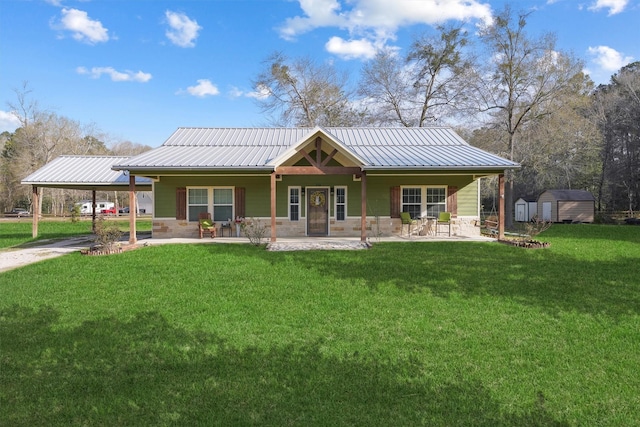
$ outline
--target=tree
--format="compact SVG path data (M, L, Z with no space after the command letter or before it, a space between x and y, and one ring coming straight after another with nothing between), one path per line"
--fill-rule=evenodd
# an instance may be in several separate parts
M317 125L328 126L353 126L359 122L359 115L356 110L351 104L347 87L346 75L338 73L334 67L326 64L320 65L308 58L289 59L281 53L273 53L265 62L266 67L253 82L254 91L259 94L257 101L263 112L271 115L273 124L283 126L290 126L312 127Z
M629 210L631 213L640 209L640 120L640 62L635 62L624 67L612 77L610 84L598 86L593 98L594 114L603 136L603 145L601 153L602 169L598 190L599 198L609 210Z
M25 82L21 89L16 89L17 104L9 104L12 111L20 121L21 127L7 137L2 151L1 166L3 176L0 188L2 205L6 208L17 203L24 205L31 205L31 189L19 184L22 179L60 155L67 154L107 154L105 144L96 136L98 134L93 126L83 126L78 122L52 112L41 109L36 101L32 101L30 97L31 91ZM52 213L60 213L64 211L68 196L68 190L48 189L46 198L41 188L40 206L33 206L33 213L41 213L44 203Z
M438 36L430 37L425 36L414 40L406 57L402 59L395 52L388 50L379 52L373 60L363 67L359 93L369 101L370 109L375 113L375 121L380 124L399 124L406 127L421 127L453 114L464 105L465 97L470 77L468 71L472 69L473 59L462 51L468 43L467 36L460 27L450 27L438 26Z
M486 48L486 54L488 69L479 70L478 85L475 92L479 112L487 115L488 122L506 134L506 149L507 157L514 162L519 160L516 149L521 131L527 126L557 111L562 105L558 101L562 94L572 89L572 80L581 73L582 63L571 56L558 51L555 45L555 38L550 34L546 34L539 38L529 38L525 32L526 22L528 15L521 13L515 18L508 5L495 19L493 24L482 29L480 38ZM507 173L505 191L505 224L510 227L513 222L513 176Z

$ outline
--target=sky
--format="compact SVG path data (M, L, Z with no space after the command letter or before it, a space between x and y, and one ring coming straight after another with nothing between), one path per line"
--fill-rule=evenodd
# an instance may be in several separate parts
M505 0L81 0L0 0L0 130L13 132L18 124L8 105L17 103L17 94L27 82L31 98L40 108L96 128L108 135L106 143L128 141L157 148L179 127L252 127L269 125L268 119L259 110L251 82L264 67L266 58L277 50L292 58L309 57L320 63L330 63L347 72L352 82L358 81L361 67L381 48L392 48L403 54L416 36L433 33L437 24L462 23L472 35L480 25L488 23L504 8ZM585 70L596 84L605 83L622 67L640 59L640 0L510 0L511 10L529 12L526 31L531 38L554 32L558 50L571 53L585 62Z

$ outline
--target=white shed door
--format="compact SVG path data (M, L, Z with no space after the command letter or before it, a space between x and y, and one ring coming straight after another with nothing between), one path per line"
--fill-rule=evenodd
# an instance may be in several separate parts
M516 207L516 221L520 222L524 222L527 221L526 214L526 205L524 204L517 204Z
M542 209L542 220L545 221L551 221L551 209L552 205L551 202L543 202Z

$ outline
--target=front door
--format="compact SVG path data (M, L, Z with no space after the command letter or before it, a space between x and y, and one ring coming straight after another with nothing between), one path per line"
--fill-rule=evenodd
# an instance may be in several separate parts
M307 202L307 234L310 236L328 236L329 211L328 209L329 203L329 198L328 189L324 188L306 188L308 197Z

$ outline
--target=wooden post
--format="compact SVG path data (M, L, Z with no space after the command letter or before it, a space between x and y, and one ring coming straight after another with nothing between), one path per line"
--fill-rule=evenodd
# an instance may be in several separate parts
M276 242L276 172L275 170L271 173L270 192L271 216L271 242Z
M135 176L130 174L129 179L129 220L130 224L129 243L134 245L137 241L136 222L137 206L135 192Z
M38 236L38 232L39 214L40 214L39 209L39 203L38 190L37 186L33 185L32 188L33 195L32 214L33 215L32 220L32 237L35 238Z
M361 241L365 243L367 235L366 224L366 219L367 221L366 214L367 206L366 199L367 187L366 172L363 171L361 177Z
M92 192L92 232L95 233L96 229L96 210L97 206L96 197L96 191L95 188Z
M498 239L504 239L505 225L505 175L500 173L499 178L499 188L498 209L499 213L498 234Z

